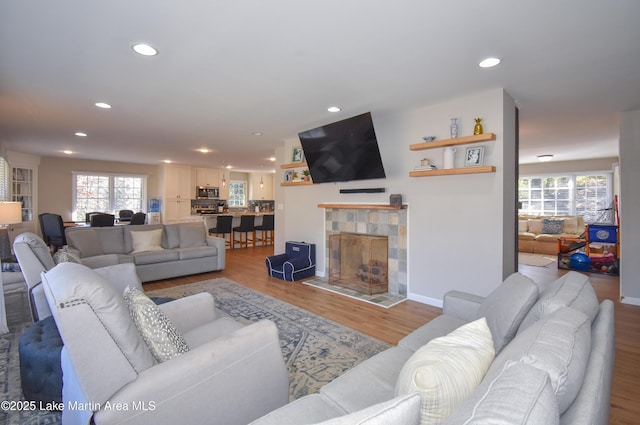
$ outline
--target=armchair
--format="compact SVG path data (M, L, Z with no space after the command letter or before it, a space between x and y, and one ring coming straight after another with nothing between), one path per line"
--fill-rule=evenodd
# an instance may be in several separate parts
M13 247L28 289L31 316L34 322L52 315L45 296L41 278L41 273L51 269L56 265L48 247L42 239L33 233L25 232L15 237ZM95 269L96 273L103 276L108 282L116 287L122 294L126 286L130 284L141 289L142 285L138 277L133 263L125 263Z
M77 263L62 263L42 275L46 296L64 344L61 356L63 375L63 424L151 424L202 423L226 425L245 424L288 402L288 374L281 352L277 329L271 321L263 321L244 326L227 317L216 318L213 296L208 293L201 293L166 303L159 306L188 343L189 351L158 364L135 325L121 296L91 269ZM75 409L68 408L70 403Z
M293 281L315 276L316 261L315 244L311 244L303 242L286 242L285 247L285 253L267 257L266 260L266 266L270 276L289 281Z

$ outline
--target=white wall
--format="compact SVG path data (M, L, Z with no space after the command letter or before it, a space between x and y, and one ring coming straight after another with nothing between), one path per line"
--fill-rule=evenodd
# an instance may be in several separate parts
M640 305L640 260L640 226L636 225L640 203L640 169L638 165L640 161L640 110L625 112L621 114L620 141L619 147L620 159L620 233L621 249L620 264L620 293L623 303Z
M439 306L446 291L457 289L485 295L495 288L515 267L515 105L511 99L501 88L456 99L441 104L390 112L373 110L372 113L387 178L356 182L318 184L310 186L278 187L283 175L278 164L290 162L291 149L300 143L296 137L288 138L279 152L276 177L276 204L284 209L276 209L276 252L282 249L286 240L302 240L316 244L318 256L317 270L325 270L324 209L316 207L320 203L389 203L389 194L400 193L408 207L408 290L410 298ZM497 173L413 178L408 177L409 171L425 156L438 166L442 166L442 149L410 151L408 145L422 142L422 136L433 135L441 139L449 138L450 117L459 117L459 136L469 135L473 133L474 117L483 117L484 131L496 133L497 141L485 143L485 164L497 166ZM339 194L340 188L366 188L385 187L386 194ZM465 145L457 147L456 167L462 167ZM336 122L348 116L333 118Z

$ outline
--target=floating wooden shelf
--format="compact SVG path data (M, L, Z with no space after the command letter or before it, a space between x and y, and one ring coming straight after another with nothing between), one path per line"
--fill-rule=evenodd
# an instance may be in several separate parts
M281 169L285 169L298 168L307 167L307 163L305 162L297 162L295 163L281 164L280 167Z
M294 186L307 185L311 185L314 183L311 181L294 181L292 182L282 182L281 181L280 186Z
M483 134L467 136L452 139L448 139L438 140L432 142L428 142L410 145L410 150L421 150L465 144L482 142L487 141L492 141L496 139L496 135L493 133L483 133Z
M407 205L396 205L374 204L318 204L318 208L341 209L369 209L392 210L396 210L403 209L407 208Z
M496 171L496 166L480 166L476 167L457 168L449 169L427 170L411 171L409 174L410 177L426 177L430 176L453 175L471 174L484 173L492 173Z

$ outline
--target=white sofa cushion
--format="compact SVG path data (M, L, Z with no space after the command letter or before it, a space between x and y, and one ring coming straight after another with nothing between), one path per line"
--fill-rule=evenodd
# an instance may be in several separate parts
M513 339L522 321L538 297L538 287L531 279L519 273L513 273L497 288L484 299L478 311L478 317L485 317L493 338L495 351L499 353L505 345Z
M516 336L508 346L498 355L487 373L486 379L494 379L502 370L508 361L520 361L545 371L550 377L552 386L562 413L569 407L577 395L582 385L591 351L591 322L585 314L572 308L562 307L550 315L537 322Z
M562 307L570 307L575 309L584 313L593 321L597 314L599 309L599 305L596 293L591 284L589 277L578 272L570 271L546 287L546 288L540 295L537 301L529 311L523 320L518 331L520 333L535 322L547 316Z
M559 421L559 415L558 404L551 386L549 375L545 372L535 367L519 362L508 362L498 376L491 380L485 380L478 388L443 424L448 425L495 425L499 424L520 425L557 425Z
M405 364L400 373L395 390L396 396L418 392L422 395L421 410L421 425L441 424L476 388L480 383L494 358L495 354L492 336L484 317L463 326L444 337L434 339L414 353Z
M163 362L171 359L181 354L190 351L187 343L179 331L162 311L151 299L138 289L131 286L127 286L124 292L124 300L129 309L130 314L133 321L144 340L154 357L159 362Z

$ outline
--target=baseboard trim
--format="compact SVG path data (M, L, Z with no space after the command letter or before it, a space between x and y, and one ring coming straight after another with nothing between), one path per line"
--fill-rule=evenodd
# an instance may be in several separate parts
M425 304L441 308L443 307L443 300L431 298L409 293L407 296L408 299L411 300L419 302Z
M628 297L621 297L623 298L619 301L623 304L627 304L636 306L640 306L640 298Z

